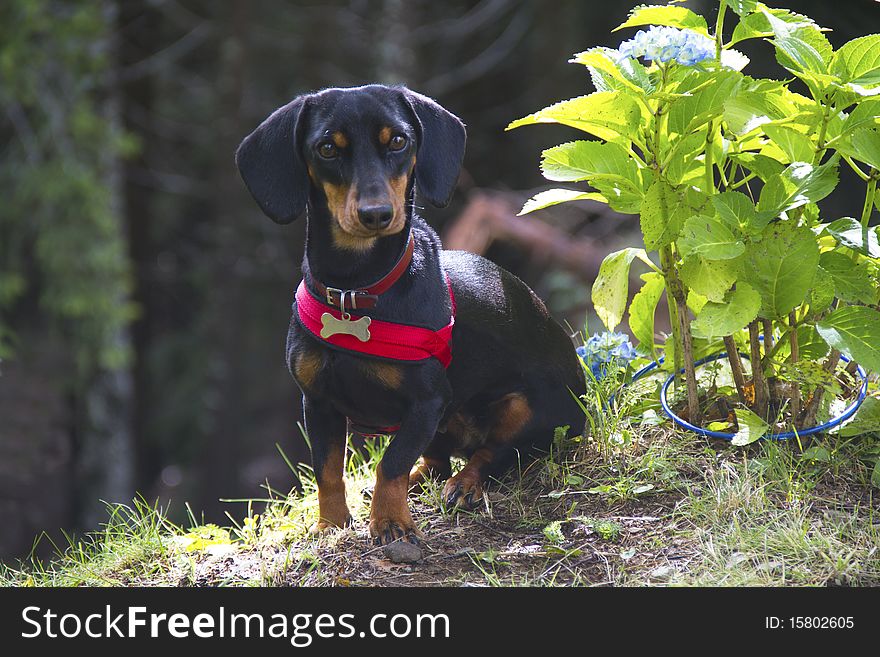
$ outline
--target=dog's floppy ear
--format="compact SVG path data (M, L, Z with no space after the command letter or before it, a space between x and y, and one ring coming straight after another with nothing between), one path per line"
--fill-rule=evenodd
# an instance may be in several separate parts
M403 95L415 116L419 127L418 151L416 157L415 174L417 191L436 207L443 207L447 205L455 188L465 152L466 133L464 125L458 118L430 98L402 87Z
M278 223L286 225L303 213L308 199L309 187L307 168L301 154L299 135L303 112L309 96L300 96L288 104L278 109L267 118L249 135L242 142L235 153L235 160L241 176L251 194L265 214Z

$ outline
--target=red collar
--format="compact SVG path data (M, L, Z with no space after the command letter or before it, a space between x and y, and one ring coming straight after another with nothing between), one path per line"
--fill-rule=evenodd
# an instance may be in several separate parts
M434 357L447 369L452 359L451 340L456 310L453 292L447 275L447 282L452 310L448 325L437 331L419 327L373 319L366 316L357 316L338 310L315 297L307 288L305 282L301 281L296 292L296 311L302 326L320 340L340 349L400 361L419 361Z
M389 273L375 283L363 288L351 290L344 290L327 286L313 278L313 286L320 296L331 306L343 310L372 308L377 305L379 296L388 290L401 277L408 267L412 259L414 250L414 237L411 230L409 239L405 250Z

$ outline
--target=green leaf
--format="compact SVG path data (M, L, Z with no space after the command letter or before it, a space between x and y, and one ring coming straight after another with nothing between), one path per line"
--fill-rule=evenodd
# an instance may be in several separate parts
M880 312L864 306L848 306L837 309L817 323L816 328L825 341L832 347L851 357L869 370L880 371Z
M755 442L760 439L767 433L769 426L763 419L748 409L738 408L734 410L736 416L739 429L732 439L731 444L738 446L745 446Z
M832 64L832 70L846 82L867 86L872 86L880 83L880 34L873 34L854 39L846 43L835 53Z
M856 130L862 128L868 128L880 125L880 99L868 99L862 101L852 110L843 123L841 127L841 134L846 135L850 134Z
M697 255L685 258L679 269L680 277L689 289L705 297L710 301L719 302L723 301L725 295L737 278L738 265L734 260L725 260L709 261Z
M514 121L507 126L507 131L521 126L542 123L557 123L578 129L606 140L613 140L622 136L629 140L638 139L638 129L642 118L640 108L637 102L623 92L609 91L595 93L554 104L530 115Z
M745 244L738 239L726 224L718 218L700 215L690 217L684 222L678 242L679 249L684 257L697 255L709 260L726 260L738 257L745 251Z
M692 312L694 315L698 315L701 310L708 302L707 298L696 291L692 289L689 290L686 302L687 306ZM671 341L667 341L667 347L671 345Z
M776 37L773 42L777 50L777 59L782 66L788 70L797 73L827 74L827 66L820 52L810 42L795 36Z
M560 189L550 189L539 193L528 200L518 214L520 216L542 209L562 203L566 202L582 200L592 200L604 203L608 201L600 194L593 192L581 192L576 190Z
M880 258L880 243L875 229L867 226L863 227L859 221L850 217L844 217L827 225L826 229L837 241L841 245L873 258Z
M874 487L880 488L880 458L876 461L872 471L871 482Z
M652 183L645 194L640 213L640 223L646 248L650 250L657 250L671 243L678 237L684 217L682 196L661 179Z
M642 173L638 165L624 148L616 144L587 141L575 141L545 150L542 154L542 171L549 180L570 182L587 180L602 193L612 208L620 212L634 214L641 208L643 193Z
M767 227L760 241L748 245L739 279L747 282L762 296L761 316L770 319L783 316L804 301L813 283L819 263L819 247L815 236L810 228L793 226L788 222L777 222Z
M821 254L819 263L821 268L830 275L834 285L835 295L844 301L871 305L877 302L877 282L872 276L866 261L855 262L845 254L835 251L829 251Z
M631 263L636 257L654 267L644 250L630 247L611 253L604 259L592 288L592 299L595 311L609 331L613 331L619 324L624 314L628 298L629 274Z
M773 43L776 47L777 59L782 66L795 73L808 73L810 78L817 79L827 78L833 80L827 73L832 58L833 48L822 33L820 28L810 21L793 24L763 7L760 12L767 18L768 24L774 35Z
M668 161L666 165L666 180L674 185L690 185L698 182L705 174L705 165L702 157L698 158L706 143L706 135L697 132L675 139L667 157Z
M761 305L761 299L758 293L748 285L744 283L738 283L736 289L728 293L727 298L723 303L709 302L705 304L691 325L692 332L695 337L710 339L731 335L744 327L750 322L756 318Z
M766 125L764 128L765 133L773 140L772 144L776 145L784 154L786 163L799 162L807 162L813 159L814 153L814 147L813 143L809 137L793 128L785 126L773 125Z
M729 158L751 172L755 173L761 180L765 182L780 174L784 170L784 166L777 161L769 157L756 153L747 153L733 153L729 154Z
M774 35L774 30L767 15L768 13L780 21L787 23L790 29L804 28L816 25L812 20L805 16L782 9L769 9L765 7L761 7L764 11L751 14L742 18L736 25L732 34L730 45L748 39L769 37Z
M758 3L757 0L723 0L727 6L740 16L743 17L756 11Z
M774 216L768 212L757 213L754 205L750 198L741 192L733 191L727 191L712 196L713 205L719 218L731 226L736 226L743 233L758 233L763 230Z
M835 289L834 282L829 273L820 267L817 267L816 274L808 298L811 313L816 314L823 312L833 303L835 295Z
M598 91L619 91L628 90L643 94L649 94L654 92L656 87L647 70L640 62L631 58L620 58L620 54L615 50L601 47L597 47L577 54L568 62L586 65L590 71L594 84Z
M635 338L652 353L655 351L654 330L654 318L657 305L665 288L664 280L661 274L654 272L650 272L642 276L644 283L641 289L634 297L630 305L629 316L629 326Z
M740 137L750 134L762 125L774 122L796 126L803 126L802 131L815 131L817 123L821 118L814 101L791 91L783 83L772 80L753 80L746 78L736 96L726 100L724 106L724 118L730 130Z
M689 94L674 100L670 107L668 117L668 128L670 132L685 135L689 134L712 119L721 116L729 99L736 96L739 87L743 79L743 75L736 71L727 70L711 73L693 72L687 80L687 84L677 91Z
M872 396L867 396L851 420L842 426L839 434L843 437L849 437L871 432L880 432L880 400Z
M821 200L833 191L838 181L838 162L836 158L823 165L817 167L804 162L794 162L779 174L770 178L762 190L757 206L758 211L765 211L773 215Z
M836 147L838 151L855 159L869 164L875 168L880 168L880 129L876 128L862 128L853 131L849 136L838 143Z
M628 27L648 25L662 25L693 30L702 34L708 36L708 29L705 19L701 16L686 8L672 5L644 5L633 8L626 21L611 31L616 31Z

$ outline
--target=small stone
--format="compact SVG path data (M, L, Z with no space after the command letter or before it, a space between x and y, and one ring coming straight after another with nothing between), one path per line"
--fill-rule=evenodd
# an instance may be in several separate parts
M652 579L662 581L667 581L673 578L675 573L675 569L669 566L661 566L652 570L649 575Z
M406 541L398 540L383 546L383 552L385 557L394 563L411 563L419 561L424 557L422 551L418 546Z

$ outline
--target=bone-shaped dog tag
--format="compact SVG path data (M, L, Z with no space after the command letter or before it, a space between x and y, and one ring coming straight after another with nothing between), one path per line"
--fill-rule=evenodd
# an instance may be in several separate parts
M343 319L338 319L329 313L325 313L321 316L322 324L320 336L325 339L338 334L344 334L353 336L362 342L367 342L370 338L369 326L372 318L364 316L354 321Z

